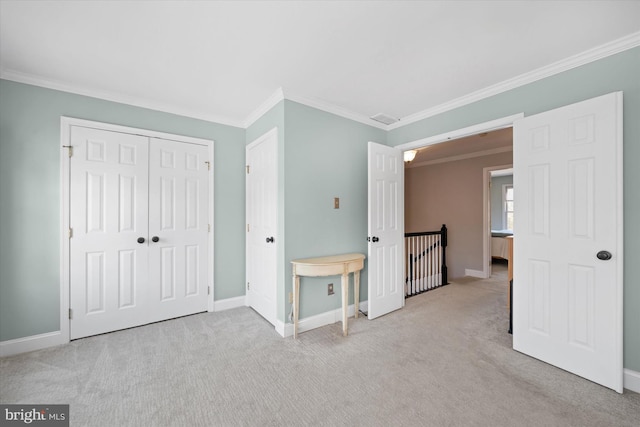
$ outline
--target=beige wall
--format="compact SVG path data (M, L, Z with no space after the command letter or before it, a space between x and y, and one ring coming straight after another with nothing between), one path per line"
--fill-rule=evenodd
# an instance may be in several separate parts
M465 276L465 269L483 270L482 254L483 232L483 167L512 164L512 151L497 154L456 161L405 169L405 232L416 232L437 230L446 223L448 230L447 265L450 279Z

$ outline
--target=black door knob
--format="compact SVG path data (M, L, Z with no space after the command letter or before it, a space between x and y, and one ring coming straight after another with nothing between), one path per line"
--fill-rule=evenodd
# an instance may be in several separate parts
M145 238L143 237L139 237L137 240L138 243L141 244L145 242Z
M157 236L153 236L151 240L154 242L158 242L159 241L159 237Z
M606 261L606 260L610 260L612 258L612 254L610 252L606 251L599 251L596 256L597 256L598 259Z
M373 237L372 238L372 242L378 242L379 240L379 238L375 236Z
M274 237L267 237L266 240L267 243L273 243L274 241Z

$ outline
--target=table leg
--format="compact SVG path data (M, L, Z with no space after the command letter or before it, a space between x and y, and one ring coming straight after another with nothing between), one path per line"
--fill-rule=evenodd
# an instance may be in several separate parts
M298 325L299 309L299 287L300 281L299 276L295 275L293 277L293 311L294 333L294 339L297 338Z
M348 285L349 287L348 273L342 274L342 312L343 332L343 336L347 336L348 332Z
M358 270L354 272L354 303L355 313L354 317L358 319L359 311L359 299L360 271Z

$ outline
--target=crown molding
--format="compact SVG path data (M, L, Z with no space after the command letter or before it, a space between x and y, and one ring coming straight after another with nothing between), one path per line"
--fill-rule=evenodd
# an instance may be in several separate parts
M492 149L469 153L438 159L427 161L420 162L416 163L410 162L409 164L405 164L405 168L412 168L425 166L456 161L480 157L513 151L512 145L505 147L500 147Z
M387 130L387 125L375 121L365 116L316 98L304 97L291 92L280 87L244 120L243 125L246 129L281 101L285 99L294 102L323 111L377 128Z
M534 82L615 54L640 46L640 32L636 32L629 35L564 59L485 88L417 113L412 114L391 125L387 126L387 130L393 130L410 124L472 103Z
M425 110L409 115L390 125L386 125L375 121L366 116L316 98L304 97L279 88L265 101L242 121L234 120L196 110L187 109L166 103L155 102L127 95L96 90L80 86L47 79L38 76L0 67L0 78L12 81L134 106L245 129L252 124L280 101L286 99L386 131L396 129L410 124L519 87L618 53L635 47L640 46L640 31L629 35L562 60L515 77Z
M104 100L138 107L182 116L230 126L242 128L243 123L224 117L214 115L195 110L181 108L167 103L155 102L140 98L117 93L101 91L80 86L47 79L38 76L9 69L0 68L0 78L11 81L60 91Z
M316 98L306 97L295 94L285 89L284 96L285 99L295 102L320 110L358 122L377 128L384 130L388 130L388 126L382 123L373 120L366 116L349 110Z
M284 92L281 86L274 93L257 108L251 113L247 117L243 122L243 126L245 129L249 127L276 105L281 101L284 100Z

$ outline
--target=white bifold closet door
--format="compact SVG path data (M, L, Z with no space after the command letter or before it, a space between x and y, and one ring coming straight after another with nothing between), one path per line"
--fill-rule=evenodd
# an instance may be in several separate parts
M70 338L74 339L141 325L207 310L208 210L208 150L205 146L83 127L72 126L70 143L74 149L70 164L71 188L70 224L72 231L70 242Z

